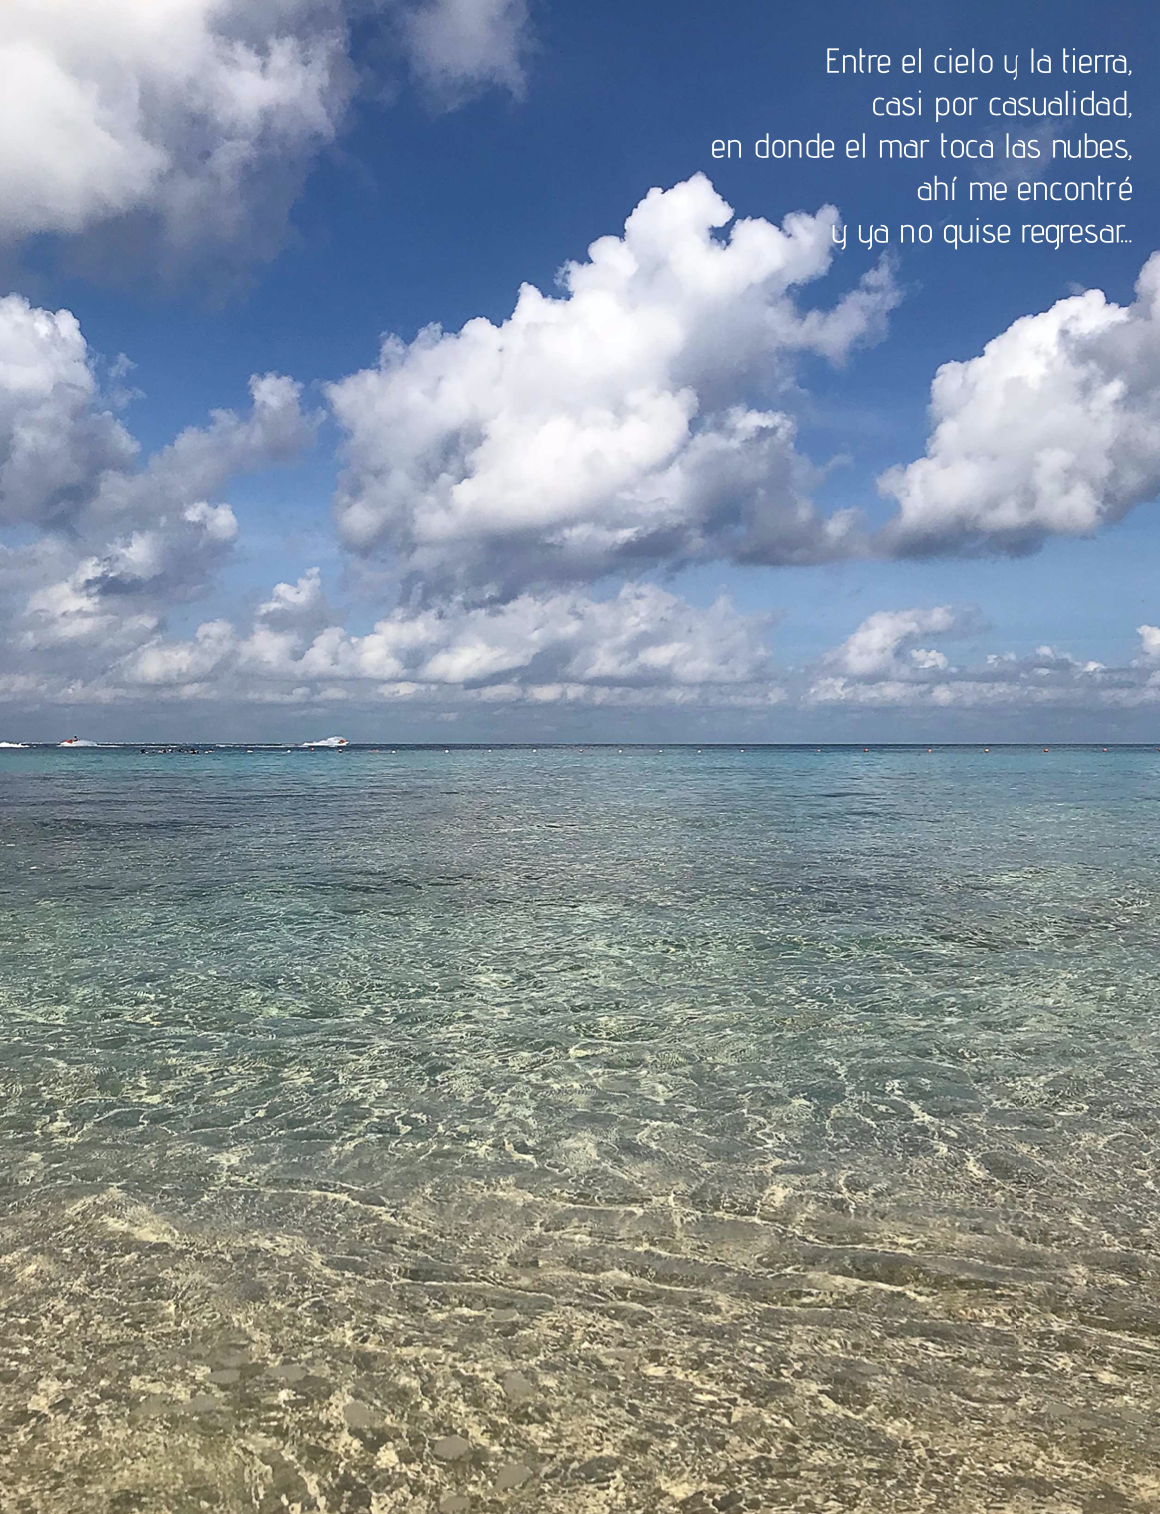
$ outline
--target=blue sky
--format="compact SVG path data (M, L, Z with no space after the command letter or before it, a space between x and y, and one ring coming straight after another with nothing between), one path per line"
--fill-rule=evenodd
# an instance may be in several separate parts
M340 728L353 738L1151 739L1160 723L1160 606L1151 569L1160 474L1160 267L1134 290L1156 245L1154 31L1145 4L857 4L529 3L518 0L110 0L98 29L80 0L15 1L0 24L0 59L14 82L0 121L0 565L5 739L211 735L288 739ZM927 174L1024 178L1002 151L1006 134L1124 139L1131 161L1038 166L1039 178L1131 180L1129 205L987 209L982 219L1125 224L1124 245L952 249L939 244L943 221L979 218L978 205L922 206L914 189ZM991 139L1000 157L983 164L849 162L840 144L861 134ZM1130 119L1013 122L985 114L991 96L1060 94L1128 95ZM820 133L840 145L832 163L758 161L753 141ZM929 249L859 247L857 227L927 220L937 232ZM888 78L825 74L826 48L891 54ZM1062 76L1063 49L1127 56L1131 75ZM976 48L997 58L991 77L935 75L934 56ZM873 96L922 93L923 123L874 121ZM971 120L932 122L937 96L977 96ZM1050 78L1027 73L1030 48L1055 59ZM742 160L713 160L712 141L741 141ZM897 60L923 48L924 74L903 78Z

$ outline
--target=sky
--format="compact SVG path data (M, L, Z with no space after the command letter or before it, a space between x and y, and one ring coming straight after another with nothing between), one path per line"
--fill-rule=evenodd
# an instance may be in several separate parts
M350 740L1159 741L1160 237L1155 206L1156 36L1151 0L1058 4L719 0L101 0L6 0L0 27L0 740ZM952 244L978 225L1011 227L1007 244ZM921 161L880 157L880 139L924 143ZM833 142L829 157L777 156L779 143ZM1100 202L1063 203L1061 185L1102 183ZM1071 53L1109 59L1098 73L1063 71ZM955 184L955 201L919 197L935 178ZM894 99L924 113L886 117ZM1061 97L1077 114L1042 114Z

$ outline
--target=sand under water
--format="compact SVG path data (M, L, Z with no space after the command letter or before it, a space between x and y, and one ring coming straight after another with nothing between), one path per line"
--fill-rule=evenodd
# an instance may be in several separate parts
M437 750L155 756L113 751L5 753L0 798L0 1504L7 1514L534 1510L578 1514L757 1511L1119 1511L1160 1509L1160 1257L1157 1228L1160 752L1141 750Z

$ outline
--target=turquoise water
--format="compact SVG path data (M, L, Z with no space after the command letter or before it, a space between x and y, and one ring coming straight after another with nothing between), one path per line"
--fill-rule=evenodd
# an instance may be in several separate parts
M1153 749L608 748L143 754L134 749L0 753L0 1504L17 1511L436 1511L1046 1510L1096 1514L1159 1508L1160 1302L1156 1186L1160 1099L1160 753Z

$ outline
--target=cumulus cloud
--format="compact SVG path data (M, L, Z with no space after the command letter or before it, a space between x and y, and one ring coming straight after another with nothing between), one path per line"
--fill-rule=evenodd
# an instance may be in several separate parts
M471 321L458 333L430 328L409 344L388 337L379 364L327 388L347 441L336 515L345 545L387 567L391 611L357 634L327 599L318 569L274 587L250 618L211 618L185 638L169 633L168 610L203 593L235 546L239 523L222 494L238 472L293 461L311 441L319 418L303 412L301 385L279 374L254 376L248 408L218 411L145 459L122 417L127 358L103 370L70 312L40 310L16 295L0 301L0 528L0 629L6 648L0 692L110 703L139 701L414 702L436 708L518 705L824 709L1122 709L1160 703L1160 626L1139 625L1139 646L1116 666L1048 647L963 658L953 644L986 629L978 613L950 606L875 611L808 670L777 669L766 642L767 622L721 599L704 609L639 578L643 569L719 559L762 564L812 563L871 550L851 511L825 517L809 501L812 467L799 453L784 398L803 354L836 362L879 333L896 293L882 268L831 304L808 303L804 291L830 268L835 212L738 222L703 176L648 194L617 236L594 242L585 261L566 265L553 296L526 285L506 322ZM974 359L938 370L928 455L881 480L900 508L877 545L887 553L1029 549L1047 535L1091 531L1160 490L1160 254L1143 268L1134 305L1119 307L1092 290L1015 323ZM591 587L605 573L631 580L616 592Z
M902 554L975 551L1023 552L1035 548L1051 535L1086 536L1160 492L1160 254L1153 254L1141 272L1133 305L1119 306L1094 289L1060 301L1045 312L1020 318L972 360L940 366L932 387L932 430L924 458L886 472L878 483L883 496L897 501L899 511L882 536L882 550Z
M140 467L137 445L100 389L94 358L72 312L39 310L17 295L0 300L0 525L31 524L80 536L95 528L149 524L163 507L185 510L221 487L235 473L293 459L311 439L315 423L300 408L301 385L279 375L254 376L250 383L252 405L248 415L217 409L206 428L189 428Z
M69 233L142 207L156 214L171 242L234 237L245 232L251 197L277 180L279 194L293 193L308 155L333 136L351 90L340 6L311 0L107 0L98 6L77 0L8 0L0 14L0 68L7 82L0 103L0 235L10 238L46 231Z
M517 709L602 710L624 714L683 710L694 716L730 711L755 722L767 738L792 729L809 739L812 722L829 712L970 715L975 712L1036 715L1045 711L1116 719L1160 704L1160 627L1140 626L1138 655L1114 666L1044 644L1025 654L1006 650L955 657L952 644L987 630L977 611L947 606L875 611L810 669L778 667L768 643L770 617L739 612L725 596L701 608L656 585L632 582L605 599L580 591L527 592L503 603L398 607L362 633L349 631L326 596L318 568L274 587L246 623L223 617L206 620L188 637L167 636L156 581L165 578L171 542L139 540L83 564L32 596L8 640L0 691L11 703L44 701L113 706L180 704L238 708L275 705L369 709L403 705L439 717ZM211 561L231 537L229 514L191 511L180 555Z
M973 618L949 606L934 608L876 612L865 619L850 637L827 656L827 660L840 674L863 680L895 676L912 672L921 673L948 667L945 653L917 646L917 640L930 634L961 635L973 626Z
M94 358L72 313L38 310L17 296L0 301L0 526L21 527L24 540L0 547L0 622L10 654L30 657L40 669L67 656L74 672L92 673L123 652L157 634L168 606L201 594L232 548L239 529L233 511L219 493L235 474L293 460L313 438L315 420L300 408L301 386L277 374L253 377L249 411L215 410L206 427L191 427L142 463L137 444L102 394Z
M0 22L0 242L44 232L74 234L122 216L145 215L160 228L162 246L183 250L241 244L252 253L270 250L315 153L337 136L354 91L357 75L349 55L349 20L376 11L397 22L414 71L443 94L456 97L492 83L518 89L526 37L524 7L513 0L428 0L417 7L402 0L100 0L4 0Z
M1115 668L1044 644L1021 656L1013 652L990 653L974 663L955 664L942 649L917 646L918 640L939 640L976 634L986 628L975 610L944 607L874 612L842 644L824 657L821 669L804 692L804 703L814 706L839 705L870 708L986 709L999 707L1037 709L1113 709L1160 702L1160 678L1154 664L1160 657L1160 632L1150 626L1139 627L1142 653L1135 661Z
M412 67L421 80L440 98L456 100L486 85L498 85L519 96L525 84L524 61L529 45L527 0L427 0L404 13L404 28Z
M198 595L237 537L237 523L229 504L212 506L203 501L189 506L174 515L163 515L151 529L137 531L113 544L100 555L86 558L66 577L31 593L19 623L18 644L29 651L85 643L107 657L126 645L135 645L158 629L163 605Z
M0 524L11 525L29 522L67 522L92 496L103 476L128 470L135 460L137 445L102 399L88 348L76 318L67 310L52 312L35 308L18 295L0 299Z
M534 700L637 703L756 698L766 704L782 696L772 682L773 664L764 637L767 617L740 614L725 598L702 610L653 585L631 584L606 601L575 593L524 595L502 605L483 607L453 604L427 609L393 611L364 635L353 635L330 623L317 568L293 584L279 584L258 610L250 630L241 633L223 621L208 622L188 642L155 638L122 660L109 676L126 691L145 686L181 697L203 697L210 679L215 693L242 697L245 690L278 691L295 698L356 697L364 699L466 696L492 701Z
M143 471L104 476L91 508L103 518L120 518L127 512L143 509L152 511L161 500L185 502L215 492L236 474L293 462L313 440L320 418L301 409L302 385L280 374L253 375L249 382L251 406L244 415L229 409L214 409L208 426L186 428L167 446L152 456Z
M761 219L732 221L732 211L702 174L667 191L652 190L627 219L623 237L605 236L560 272L558 297L524 284L512 315L498 326L478 317L454 333L430 326L409 345L392 336L384 342L378 366L329 386L328 397L347 434L347 465L335 503L343 540L362 553L386 549L430 591L509 597L531 586L587 580L613 570L713 558L769 563L814 562L850 552L856 535L851 516L820 517L804 494L810 471L795 449L793 420L768 403L803 352L841 361L855 343L876 337L896 297L887 272L879 268L831 308L802 309L794 294L829 270L836 211L789 215L781 228Z

